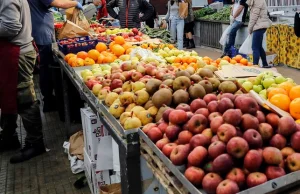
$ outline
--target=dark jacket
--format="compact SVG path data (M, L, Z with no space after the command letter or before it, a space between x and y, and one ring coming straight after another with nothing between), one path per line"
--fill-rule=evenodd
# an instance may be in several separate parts
M142 22L152 17L153 11L153 7L145 0L111 0L107 5L107 9L110 16L112 16L112 17L120 20L120 24L122 28L139 28L140 26L140 22ZM118 14L112 9L116 7L120 8L119 9L119 13ZM140 18L139 15L140 11L141 12L145 14Z

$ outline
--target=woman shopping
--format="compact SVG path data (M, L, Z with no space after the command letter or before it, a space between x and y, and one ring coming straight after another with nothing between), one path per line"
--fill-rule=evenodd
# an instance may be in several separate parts
M171 34L172 40L175 41L177 36L177 45L178 49L183 49L183 43L184 29L185 21L184 23L184 18L181 18L179 14L179 3L184 1L180 0L169 0L168 3L168 11L166 16L166 20L169 21L169 27Z
M258 66L260 57L262 61L262 63L264 68L268 68L269 66L266 59L266 54L264 49L263 48L263 38L267 28L271 26L271 20L269 19L267 7L266 2L261 0L248 0L247 4L248 3L250 11L250 20L248 26L249 35L250 34L252 34L252 40L253 60L253 64Z
M185 45L187 49L190 49L195 48L195 44L193 39L194 29L194 15L192 7L192 0L186 0L186 1L188 4L188 15L186 19L185 20L185 25L184 30L186 38L186 40Z

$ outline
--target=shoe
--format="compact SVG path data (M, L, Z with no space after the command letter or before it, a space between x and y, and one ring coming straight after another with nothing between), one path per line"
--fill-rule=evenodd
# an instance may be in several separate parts
M189 46L186 48L189 49L196 48L195 45L194 41L195 40L191 39L189 41Z
M32 158L42 154L46 152L45 148L44 143L40 143L36 144L26 144L24 148L19 151L20 152L10 158L10 163L13 164L14 164L26 161Z
M261 68L271 68L271 66L264 66Z
M0 151L7 151L19 149L21 146L21 144L20 143L17 135L11 136L13 137L9 138L4 139L1 134L0 137Z
M183 48L187 48L189 45L189 41L188 40L184 40L183 47Z

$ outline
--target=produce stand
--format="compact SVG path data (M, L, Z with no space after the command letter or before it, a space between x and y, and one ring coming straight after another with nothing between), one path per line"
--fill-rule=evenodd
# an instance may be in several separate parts
M139 136L136 131L132 131L132 133L126 134L121 134L120 128L118 126L120 125L116 121L111 119L111 115L106 111L106 107L102 104L95 100L83 83L77 80L75 71L67 64L63 60L64 55L56 49L54 49L54 57L56 61L60 64L63 83L62 83L64 98L65 122L67 133L70 131L71 124L69 114L70 106L68 100L68 91L67 80L70 80L74 86L80 94L80 96L99 117L104 126L105 126L113 138L119 146L119 157L121 162L120 165L121 173L122 193L127 194L137 193L141 193L141 182L136 180L140 180L141 173L140 170L140 153Z

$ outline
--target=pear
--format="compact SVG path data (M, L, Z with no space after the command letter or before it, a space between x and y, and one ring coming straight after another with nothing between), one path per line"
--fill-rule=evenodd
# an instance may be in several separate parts
M122 86L122 90L125 92L130 92L132 89L132 85L131 81L126 81Z
M203 86L206 92L206 94L214 92L213 91L213 87L212 83L207 80L203 80L198 83Z
M177 71L175 75L176 75L176 78L182 76L190 77L191 74L187 71L185 70L181 70Z
M225 81L221 83L218 88L220 92L221 91L223 93L235 93L238 89L236 85L236 84L231 81Z
M138 106L134 103L130 103L132 104L129 104L126 108L125 112L131 112L132 109L136 106Z
M110 114L112 114L115 118L119 118L121 115L125 110L125 108L119 104L117 103L115 103L111 105L109 109Z
M126 120L127 119L133 116L136 116L131 112L123 112L120 117L120 119L119 119L122 126L124 126L124 124Z
M152 78L154 79L151 79L147 82L146 87L146 91L151 95L155 93L159 88L159 87L162 82L162 81Z
M219 79L215 78L208 78L209 82L211 82L213 86L213 90L216 91L218 88L220 84L220 83Z
M147 102L146 103L144 106L145 109L147 110L151 107L155 105L153 104L152 100L150 100Z
M173 94L173 100L172 102L176 105L180 104L181 103L188 103L189 99L189 93L186 91L182 89L180 89L176 91Z
M92 93L97 96L98 96L99 93L102 88L102 85L98 83L94 85L92 89Z
M158 108L162 107L163 105L167 105L167 106L171 105L172 101L172 93L169 89L163 88L154 93L154 95L152 97L152 101L154 105Z
M123 92L123 93L119 95L120 102L122 106L126 106L134 102L135 96L132 92Z
M147 109L152 116L155 116L157 114L158 110L155 106L150 107L149 109Z
M173 79L168 79L166 80L165 80L161 83L171 88L173 87Z
M213 77L213 71L207 68L203 68L199 70L199 74L202 78L207 77Z
M190 79L188 77L184 76L180 76L176 78L175 79L173 82L173 90L175 91L179 89L188 89L190 87L191 83Z
M190 80L195 83L199 83L201 80L202 82L202 80L201 76L197 75L198 74L194 74L190 76Z
M141 121L136 117L132 117L134 116L127 118L124 124L124 129L127 130L141 127L142 125Z
M145 125L152 122L153 120L153 118L149 111L145 110L140 112L135 116L141 121L142 125Z
M141 82L142 81L138 81L133 83L132 84L132 91L135 92L144 88L145 88L145 83Z
M148 101L150 97L148 93L146 93L148 92L144 90L140 90L134 93L135 95L135 103L138 105L143 105Z
M192 85L189 89L188 92L191 99L195 99L200 98L202 99L206 94L205 88L202 85L198 84L194 84L196 85Z
M104 100L109 92L109 90L105 88L104 88L100 90L98 94L98 99L100 100Z
M146 109L142 108L144 107L138 106L134 106L136 107L132 108L131 113L132 111L135 115L139 114L137 113L140 112Z
M114 92L111 92L107 94L105 98L105 103L107 106L111 106L113 103L119 96L118 94Z
M157 113L155 118L155 122L159 122L162 117L163 114L165 110L169 108L170 107L163 105L165 106L160 107Z
M191 75L193 75L195 73L195 69L193 67L189 66L190 67L187 67L185 71L186 71Z

